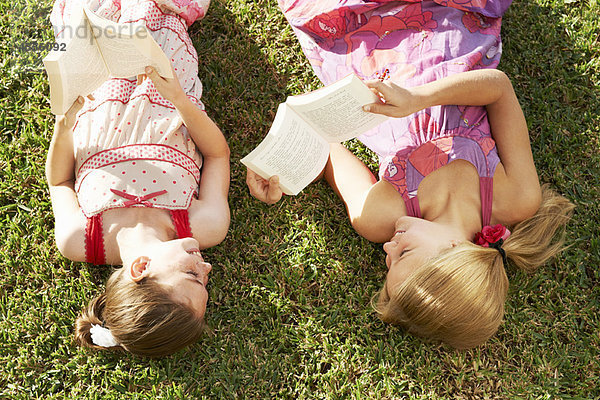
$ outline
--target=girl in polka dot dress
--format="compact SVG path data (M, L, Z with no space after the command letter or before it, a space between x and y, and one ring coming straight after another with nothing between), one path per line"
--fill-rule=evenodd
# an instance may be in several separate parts
M124 265L111 274L105 292L91 301L76 323L76 341L85 347L119 349L142 355L157 356L169 354L197 340L201 333L208 295L206 286L211 265L204 261L200 250L219 244L225 237L229 224L228 192L229 182L229 148L220 130L207 115L201 102L202 85L198 77L197 54L187 33L188 26L205 15L210 0L57 0L51 15L51 21L58 37L75 8L83 1L99 16L122 23L144 23L172 63L174 79L165 79L149 66L143 76L109 80L86 99L79 98L66 114L58 117L49 151L46 170L56 223L55 234L59 250L68 259L99 264Z

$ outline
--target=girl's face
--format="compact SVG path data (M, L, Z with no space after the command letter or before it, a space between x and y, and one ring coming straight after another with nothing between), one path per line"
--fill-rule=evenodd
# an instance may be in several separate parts
M208 293L206 287L208 280L208 276L212 268L211 264L205 262L199 250L199 243L194 238L186 238L164 242L156 246L152 252L145 258L146 264L140 274L141 277L145 276L152 277L172 294L174 301L187 305L199 317L203 317L208 299ZM132 266L132 279L136 273Z
M443 250L455 246L461 242L459 232L451 226L418 218L405 216L398 219L395 225L396 231L393 237L382 246L386 254L386 263L388 270L386 285L389 294L392 289L400 285L428 259L436 256Z

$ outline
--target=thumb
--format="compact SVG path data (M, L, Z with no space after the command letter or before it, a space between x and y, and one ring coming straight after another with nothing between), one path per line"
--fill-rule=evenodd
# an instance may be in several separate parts
M159 80L160 76L156 70L156 69L150 66L146 66L145 69L146 76L150 78L155 84Z

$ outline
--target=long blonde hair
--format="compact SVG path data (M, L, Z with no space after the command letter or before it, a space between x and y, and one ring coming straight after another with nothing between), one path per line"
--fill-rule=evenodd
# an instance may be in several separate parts
M198 340L204 329L204 318L199 318L186 306L172 300L171 295L156 282L146 277L139 282L121 278L124 267L112 273L107 282L105 292L92 300L76 321L75 332L75 340L79 345L100 350L106 348L95 345L92 341L90 330L93 324L101 325L109 329L119 345L108 349L117 350L125 350L138 355L153 357L169 355Z
M383 287L379 294L375 309L382 321L403 325L410 333L444 342L458 349L472 348L484 342L496 332L504 314L504 305L508 288L508 280L500 253L496 249L479 246L472 243L463 243L444 252L421 267L396 288ZM512 234L502 246L509 260L522 270L531 273L563 249L564 237L564 227L570 218L574 205L544 185L542 189L542 203L534 216L515 225L512 229Z

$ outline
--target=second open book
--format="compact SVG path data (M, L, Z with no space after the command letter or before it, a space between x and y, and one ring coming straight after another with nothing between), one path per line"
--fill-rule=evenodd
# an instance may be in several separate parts
M155 41L142 21L135 23L118 23L98 16L82 3L75 8L69 22L58 34L56 40L62 43L45 57L43 61L49 78L51 110L54 114L60 115L65 113L79 96L86 96L95 90L109 78L129 78L145 73L145 66L153 66L162 77L173 78L169 59Z
M328 143L338 143L354 138L384 122L389 117L365 112L361 109L363 105L379 101L377 97L356 75L352 74L330 85L307 94L287 97L286 102L279 105L273 124L266 137L253 151L241 160L242 163L265 179L278 174L282 191L289 195L296 195L316 178L322 171L328 159L330 147Z

